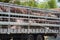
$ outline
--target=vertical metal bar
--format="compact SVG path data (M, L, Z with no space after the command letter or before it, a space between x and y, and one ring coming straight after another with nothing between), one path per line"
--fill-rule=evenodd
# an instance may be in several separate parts
M10 4L8 7L9 12L8 10L8 14L9 18L8 20L9 24L8 27L9 30L10 26ZM8 34L9 34L9 33L8 32Z
M28 31L30 28L30 22L29 21L28 27ZM30 21L30 17L28 15L28 20ZM29 13L30 16L30 8L28 13ZM29 30L28 33L29 35Z
M29 23L30 19L30 17L29 15L28 18L28 24L29 22L28 27L28 31L30 28L30 21ZM31 8L28 9L28 13L30 16L30 13ZM28 0L27 0L28 2L30 1ZM28 33L29 35L29 30Z

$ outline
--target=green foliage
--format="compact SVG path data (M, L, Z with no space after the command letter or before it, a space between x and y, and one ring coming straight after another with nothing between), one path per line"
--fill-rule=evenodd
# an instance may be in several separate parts
M21 2L20 5L27 6L28 6L28 2Z
M20 5L20 1L16 1L18 0L14 1L14 4L16 4Z
M50 8L47 2L45 2L38 4L38 6L36 7L40 8L44 8L45 9Z
M60 2L60 0L57 1Z
M33 0L24 2L16 1L14 3L19 5L28 6L33 7L37 7L37 3Z
M56 0L48 0L50 1L47 0L47 2L45 2L38 4L38 8L44 8L48 9L53 8L57 8L57 5Z
M37 6L36 2L33 0L32 1L24 2L19 2L21 3L18 2L16 0L15 4L17 2L17 5L18 4L26 6L35 7Z
M4 2L8 3L10 0L0 0L0 2Z
M37 3L36 4L35 0L32 0L24 2L20 2L20 0L16 0L12 3L20 5L33 7L42 8L47 8L45 9L50 8L57 8L56 0L48 0L50 1L47 0L47 2ZM10 0L0 0L0 2L9 2ZM11 0L12 1L14 0Z
M0 0L0 2L4 2L6 0Z
M32 0L33 1L29 1L28 4L28 6L35 7L37 7L37 3L36 2Z
M51 0L49 1L48 2L48 3L51 9L52 8L57 8L56 0Z

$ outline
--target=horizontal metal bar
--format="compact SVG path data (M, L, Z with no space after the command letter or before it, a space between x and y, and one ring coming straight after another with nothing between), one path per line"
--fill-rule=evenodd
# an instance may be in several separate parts
M46 20L38 19L34 19L30 18L30 19L35 20L40 20L44 21L55 22L60 22L59 20ZM9 18L7 19L12 18L16 18L18 17L10 17L0 16L0 18ZM28 18L18 18L19 19L27 19L28 21Z
M23 25L28 25L30 23L26 23L22 22L24 23L14 22L0 22L0 25L20 25L25 26Z
M60 20L60 18L49 17L45 16L39 16L33 15L23 14L19 13L21 14L14 13L10 13L11 14L10 15L22 16L32 17L43 18L51 19L55 19ZM8 16L9 13L8 12L0 12L0 14L7 14Z
M19 25L26 26L24 25L29 26L27 25L34 26L41 26L46 27L44 26L53 27L60 27L60 25L54 24L50 24L38 23L29 23L21 22L23 23L15 22L0 22L0 25Z

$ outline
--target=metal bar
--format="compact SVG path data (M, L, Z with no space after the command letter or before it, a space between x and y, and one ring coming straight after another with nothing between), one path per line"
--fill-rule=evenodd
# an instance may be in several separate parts
M39 16L33 15L23 14L11 13L9 14L11 15L22 16L27 16L39 18L45 18L49 19L47 18L52 19L56 19L60 20L60 18L49 17L43 16ZM8 13L6 12L1 12L0 14L4 14L8 15Z
M60 25L54 24L50 24L38 23L31 23L30 26L42 26L46 27L44 26L51 27L51 26L54 27L60 27ZM21 23L15 22L0 22L0 25L10 25L8 24L13 25L23 25L21 26L26 25L26 26L30 24L28 23L24 23L26 22Z

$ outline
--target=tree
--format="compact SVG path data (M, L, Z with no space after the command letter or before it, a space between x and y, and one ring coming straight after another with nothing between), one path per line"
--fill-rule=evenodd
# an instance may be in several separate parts
M18 0L13 1L12 3L20 5L21 2Z
M0 0L0 2L4 2L8 3L10 0Z
M17 0L13 3L16 4L25 6L36 7L37 7L37 5L35 1L35 0L26 1L24 2L20 2L20 0Z
M33 7L42 8L48 8L46 9L53 8L57 8L56 0L45 0L45 2L39 3L35 2L35 0L31 0L23 2L22 2L19 0L0 0L0 2L8 2L20 5ZM47 2L46 3L46 1L47 1Z
M37 7L37 2L36 4L35 0L32 0L28 2L28 6L35 7Z
M48 4L50 7L51 8L57 8L57 5L56 0L49 0L48 3Z
M37 5L38 8L42 8L46 9L50 8L47 2L44 2Z
M56 0L46 0L46 1L39 4L38 5L37 7L40 8L48 8L46 9L53 8L57 8L57 5Z
M60 0L57 1L60 2Z

